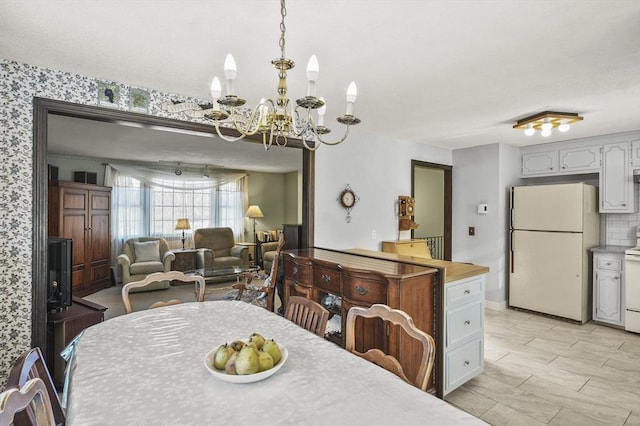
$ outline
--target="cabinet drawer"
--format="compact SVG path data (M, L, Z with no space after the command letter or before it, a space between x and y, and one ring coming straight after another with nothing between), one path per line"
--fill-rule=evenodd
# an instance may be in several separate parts
M300 285L308 287L312 287L312 267L310 264L306 264L298 263L294 261L287 259L285 262L285 276L294 280Z
M341 275L339 271L335 269L320 267L316 266L313 271L313 280L314 286L327 292L339 295L340 293L340 289Z
M343 287L343 295L350 300L360 302L364 302L364 304L387 303L386 284L378 281L361 279L352 279L345 283Z
M466 340L479 333L482 337L483 323L483 303L479 301L469 305L447 311L446 326L446 347L455 347Z
M447 307L451 307L453 305L457 305L470 303L476 300L482 300L482 278L475 278L473 279L456 284L445 286L446 298L445 302Z
M445 381L445 392L446 394L478 374L483 370L483 339L476 339L446 354Z
M621 258L601 257L597 257L597 269L605 269L609 270L622 271L623 260Z

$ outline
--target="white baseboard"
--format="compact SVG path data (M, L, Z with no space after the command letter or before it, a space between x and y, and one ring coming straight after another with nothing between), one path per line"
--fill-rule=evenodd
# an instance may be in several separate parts
M485 299L484 303L486 308L496 311L501 311L506 310L507 306L507 301L497 302L490 301Z

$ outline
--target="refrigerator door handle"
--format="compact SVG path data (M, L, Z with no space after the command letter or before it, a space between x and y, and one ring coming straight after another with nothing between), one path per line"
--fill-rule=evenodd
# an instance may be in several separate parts
M513 273L514 273L514 258L513 239L513 230L510 230L510 272Z
M510 216L510 227L513 227L513 221L514 201L514 187L511 187L510 192L510 212L509 210Z

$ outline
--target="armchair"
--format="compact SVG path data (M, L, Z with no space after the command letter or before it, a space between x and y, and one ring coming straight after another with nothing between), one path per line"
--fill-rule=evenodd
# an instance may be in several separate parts
M133 281L138 281L144 279L147 275L157 272L169 272L171 269L171 265L175 258L175 254L169 250L167 242L163 238L149 237L141 237L127 240L123 246L122 253L117 258L117 263L121 265L122 269L122 283L123 285ZM132 289L131 291L146 291L170 288L170 281L160 281L140 289Z
M278 253L278 249L279 241L271 241L269 242L263 242L260 246L262 263L264 271L270 271L275 257Z
M257 262L264 270L267 274L271 270L271 266L278 246L278 241L279 237L282 233L282 231L276 230L271 230L269 231L262 231L256 232L255 236L257 244L256 251Z
M217 228L206 228L196 229L194 233L194 245L197 250L196 257L196 264L197 268L214 268L243 265L249 265L249 247L236 245L234 235L232 229L227 227L219 227Z

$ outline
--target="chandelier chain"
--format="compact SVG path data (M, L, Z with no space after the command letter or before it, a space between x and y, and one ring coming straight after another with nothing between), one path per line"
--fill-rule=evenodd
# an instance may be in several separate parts
M281 0L281 21L280 26L281 34L279 42L279 45L281 49L281 58L285 58L285 34L286 30L285 21L284 22L287 10L286 12L285 0Z

